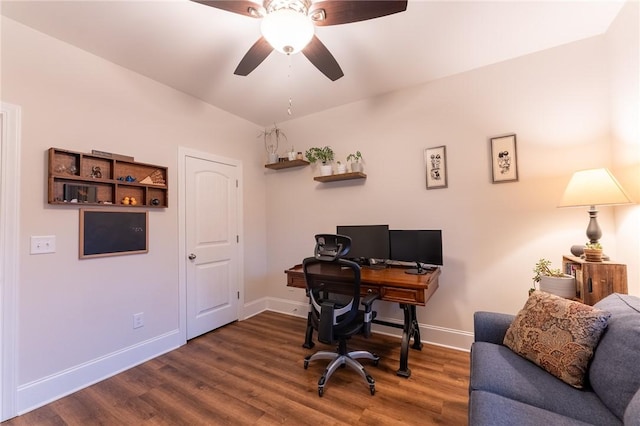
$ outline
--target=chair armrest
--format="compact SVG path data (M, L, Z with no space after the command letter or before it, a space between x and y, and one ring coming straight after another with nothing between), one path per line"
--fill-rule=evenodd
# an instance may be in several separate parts
M380 297L378 293L370 293L361 299L361 304L365 307L364 316L364 322L362 332L366 338L370 337L371 333L371 324L377 313L372 311L372 305L374 301Z
M370 293L365 296L365 297L361 298L361 303L365 308L365 312L371 312L373 302L380 297L379 294L375 293Z
M515 318L515 315L491 312L479 311L474 313L474 341L479 342L486 342L498 344L502 344L507 330Z

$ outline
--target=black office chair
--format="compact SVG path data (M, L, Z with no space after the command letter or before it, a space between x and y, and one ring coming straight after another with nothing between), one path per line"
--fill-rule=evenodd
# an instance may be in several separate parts
M315 256L303 260L303 268L310 302L309 325L318 332L318 341L327 344L338 344L337 352L321 351L304 358L304 369L308 368L309 362L319 359L331 360L318 383L318 395L323 396L325 384L338 367L347 365L357 371L369 386L371 395L375 395L375 381L356 359L371 359L376 366L381 357L366 351L347 352L347 340L353 335L360 333L369 338L371 331L371 323L376 313L372 311L372 303L379 295L370 294L360 300L360 291L361 271L358 263L342 258L350 249L351 241L349 237L341 235L320 234L316 236ZM331 281L320 278L328 273L332 276ZM364 305L364 310L359 309L360 304Z

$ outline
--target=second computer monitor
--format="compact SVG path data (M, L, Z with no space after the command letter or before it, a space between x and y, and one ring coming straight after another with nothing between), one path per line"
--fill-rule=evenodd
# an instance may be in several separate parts
M352 226L337 226L336 229L337 234L349 236L352 240L351 248L345 257L356 259L360 259L370 263L370 259L379 260L385 260L389 259L389 229L388 225L354 225Z
M390 259L398 261L411 262L433 265L443 265L442 234L441 230L390 230Z

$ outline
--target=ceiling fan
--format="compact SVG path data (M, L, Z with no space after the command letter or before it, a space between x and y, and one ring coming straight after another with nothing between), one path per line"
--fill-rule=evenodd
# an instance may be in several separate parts
M262 20L261 27L262 36L248 51L242 59L233 74L246 76L261 64L274 49L286 54L292 54L301 51L313 65L333 82L345 75L334 57L314 33L314 26L330 26L367 20L405 11L407 7L407 0L266 0L262 2L245 0L192 0L192 1L223 10Z

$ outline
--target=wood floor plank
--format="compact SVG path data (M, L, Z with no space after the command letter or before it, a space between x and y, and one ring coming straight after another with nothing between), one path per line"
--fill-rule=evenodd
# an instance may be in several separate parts
M375 333L370 339L355 335L348 347L372 351L382 357L377 367L364 360L363 365L376 381L376 394L371 396L367 385L357 373L348 368L339 368L327 383L323 398L317 395L317 382L328 362L323 360L313 361L305 371L303 364L304 357L319 350L335 350L332 346L317 343L313 350L302 348L306 320L273 312L264 312L247 320L233 323L192 340L182 347L22 416L3 422L1 426L116 425L170 426L183 425L397 425L467 424L469 369L469 353L425 344L421 351L410 349L409 360L412 376L408 379L396 376L400 356L399 339Z

